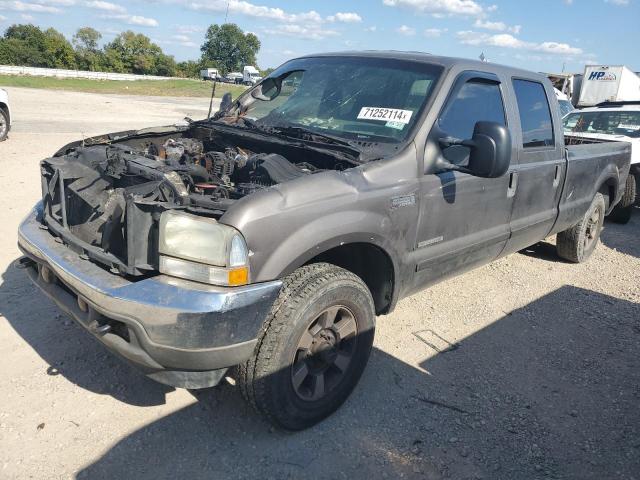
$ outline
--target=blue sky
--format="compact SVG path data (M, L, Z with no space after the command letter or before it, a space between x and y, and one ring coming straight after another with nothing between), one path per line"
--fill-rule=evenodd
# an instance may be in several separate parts
M121 31L129 29L146 34L179 60L197 59L206 27L212 23L223 23L228 8L228 21L256 34L263 44L257 59L260 67L276 66L289 58L307 53L356 49L387 49L424 51L437 54L476 58L482 53L491 61L540 71L559 72L565 64L565 71L582 71L586 63L624 64L640 72L640 56L637 49L640 44L640 0L544 0L540 1L458 0L367 0L355 2L331 0L144 0L0 0L0 29L14 23L33 23L42 27L53 26L69 37L81 26L91 26L102 32L104 41L108 41Z

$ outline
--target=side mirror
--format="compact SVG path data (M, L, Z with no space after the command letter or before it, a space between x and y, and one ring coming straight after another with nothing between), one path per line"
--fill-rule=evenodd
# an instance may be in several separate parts
M231 106L233 102L232 101L232 96L230 92L226 92L223 96L221 100L219 112L225 112L230 109Z
M281 83L275 79L271 78L266 78L251 91L251 96L256 99L264 101L270 101L277 97L280 93L281 87Z
M495 122L487 122L481 121L476 123L472 139L468 144L471 149L468 168L471 174L481 177L490 178L495 178L503 176L509 169L511 158L511 137L509 131L505 126Z
M511 137L507 128L503 125L495 122L480 121L475 124L472 140L461 140L449 137L441 138L439 142L443 148L456 145L467 147L470 151L468 165L464 167L448 163L441 165L442 168L459 171L480 177L489 178L495 178L503 176L509 169L511 158Z

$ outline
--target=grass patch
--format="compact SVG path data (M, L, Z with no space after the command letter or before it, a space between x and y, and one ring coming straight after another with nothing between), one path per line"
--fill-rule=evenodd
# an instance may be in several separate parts
M46 89L63 90L94 93L136 95L196 97L210 97L212 86L211 82L189 79L148 80L126 81L58 78L52 77L45 77L10 75L0 75L0 86ZM234 99L244 91L246 87L220 83L216 86L216 97L220 97L229 91Z

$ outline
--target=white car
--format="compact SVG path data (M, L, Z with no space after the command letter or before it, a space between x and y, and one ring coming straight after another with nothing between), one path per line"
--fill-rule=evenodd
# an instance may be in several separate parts
M8 93L4 90L0 88L0 142L6 140L11 127L11 113L10 111Z
M636 196L637 186L640 181L640 102L616 102L604 103L599 106L577 110L566 115L563 120L565 135L578 138L631 142L632 147L631 170L625 188L625 195L611 215L612 219L621 223L627 223L630 218L632 209Z
M568 96L556 88L554 88L555 93L558 101L560 114L563 118L569 113L575 110L575 108L571 102Z

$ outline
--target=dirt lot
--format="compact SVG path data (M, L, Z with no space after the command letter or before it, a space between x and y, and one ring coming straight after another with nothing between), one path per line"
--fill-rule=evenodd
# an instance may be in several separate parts
M153 383L108 354L80 328L64 317L11 264L19 255L16 245L16 225L39 196L38 161L67 142L92 133L171 123L187 115L201 118L207 107L201 99L146 98L10 89L16 124L8 142L0 144L0 273L0 359L0 478L331 478L527 479L531 478L640 479L640 210L627 227L607 223L602 244L588 264L577 266L558 261L552 245L546 242L402 301L393 315L378 318L378 330L371 361L355 394L339 412L313 429L292 435L275 431L243 403L232 384L194 394Z

